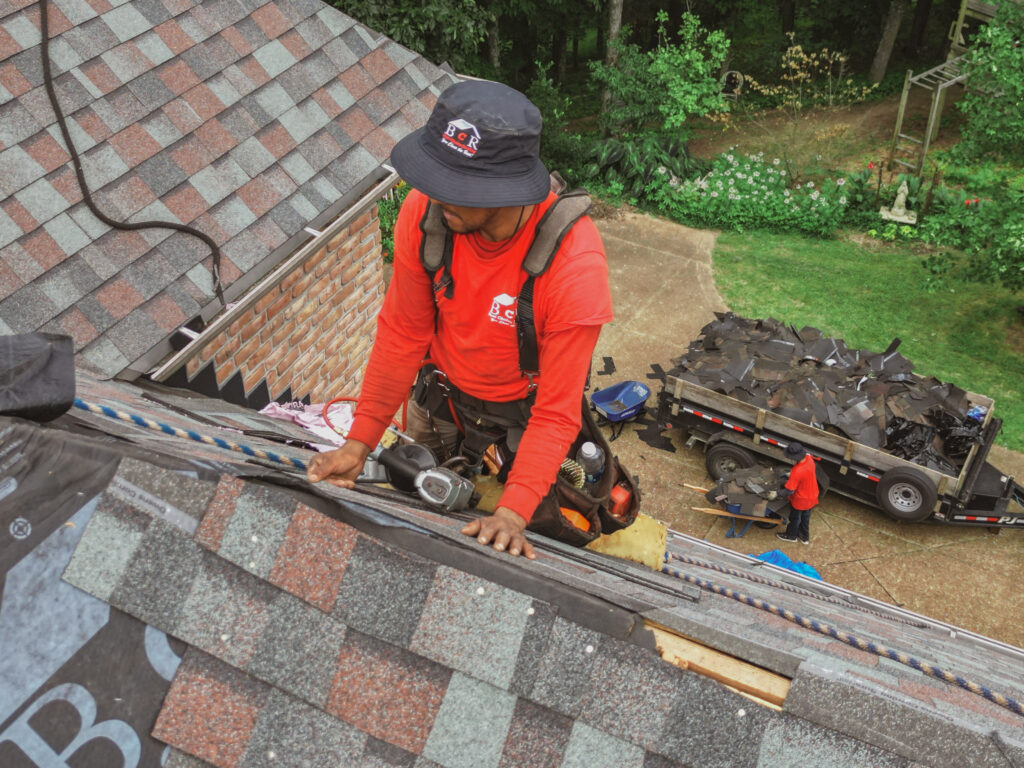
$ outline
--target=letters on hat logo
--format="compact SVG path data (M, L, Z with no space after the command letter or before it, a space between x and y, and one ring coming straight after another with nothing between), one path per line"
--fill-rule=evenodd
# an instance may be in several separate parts
M446 129L442 135L442 144L454 150L467 157L473 157L477 152L480 140L480 134L474 125L462 119L449 121Z

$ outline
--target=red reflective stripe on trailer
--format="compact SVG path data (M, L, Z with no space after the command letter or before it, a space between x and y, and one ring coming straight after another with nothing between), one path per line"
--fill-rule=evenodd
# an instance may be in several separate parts
M742 433L743 432L745 431L744 428L738 426L732 425L727 425L729 426L734 430Z
M954 516L955 520L971 521L990 522L999 522L1000 518L996 517L978 516L968 516L965 515L961 516Z
M867 474L859 471L856 473L860 476L875 482L879 482L881 478Z
M764 437L763 436L762 440L771 444L776 445L780 445L778 441L770 438Z
M719 424L723 424L723 422L721 419L714 417L707 417L713 422Z

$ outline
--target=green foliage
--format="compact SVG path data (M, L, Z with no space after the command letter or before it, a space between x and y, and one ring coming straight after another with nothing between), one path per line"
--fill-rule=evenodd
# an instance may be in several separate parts
M664 120L664 129L681 129L689 116L702 116L727 110L727 103L721 96L718 74L729 48L729 41L721 31L705 31L696 16L688 12L682 14L681 25L673 43L666 29L668 14L662 10L657 13L659 43L651 59L652 74L663 87L665 99L657 106Z
M728 103L720 94L718 74L730 44L722 32L704 30L696 16L684 12L680 28L674 37L667 32L668 15L660 10L656 17L658 24L658 45L651 51L642 50L637 44L626 42L630 29L624 28L620 37L613 45L617 53L616 63L612 67L603 62L591 62L592 77L609 92L610 104L601 116L602 127L609 132L621 135L637 134L653 129L676 130L682 127L688 117L727 111Z
M614 199L627 198L635 203L646 201L652 184L659 174L671 173L678 176L702 173L706 168L705 164L690 155L684 143L676 136L657 133L642 133L621 138L612 137L594 142L590 147L589 163L584 170L584 177L593 191L606 194Z
M383 32L396 41L435 62L449 62L457 71L472 70L480 61L480 47L494 18L490 5L482 0L424 0L418 3L381 3L377 0L333 0L332 4L340 10L372 28Z
M581 159L584 154L584 143L580 135L567 130L568 120L567 115L571 107L571 100L563 94L557 84L548 74L553 64L549 63L536 62L536 75L525 93L541 112L543 119L541 139L541 157L548 169L561 173L566 180L575 185L581 177Z
M404 182L400 181L391 191L389 195L378 201L378 216L381 235L381 244L384 263L392 263L394 251L394 228L401 205L411 188Z
M847 178L827 179L819 186L812 181L796 185L777 157L769 161L763 153L744 155L731 151L715 157L710 172L697 178L682 179L662 168L649 188L649 197L663 213L686 224L698 224L741 231L753 228L831 236L838 227L850 202L846 192Z
M1024 38L1024 4L1003 1L998 6L994 19L980 31L971 50L967 53L967 72L966 91L958 106L966 118L960 150L968 157L988 156L1024 161L1024 48L1021 43Z

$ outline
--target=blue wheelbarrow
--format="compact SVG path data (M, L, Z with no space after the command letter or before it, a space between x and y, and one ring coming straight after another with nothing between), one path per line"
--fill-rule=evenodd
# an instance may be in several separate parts
M650 388L641 382L630 380L613 385L603 389L595 390L590 397L591 405L597 413L612 425L610 440L614 440L621 434L626 422L636 417L643 412L646 402L650 395Z

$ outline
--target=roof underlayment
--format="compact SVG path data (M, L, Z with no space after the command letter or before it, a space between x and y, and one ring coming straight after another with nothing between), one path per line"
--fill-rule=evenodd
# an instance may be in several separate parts
M4 418L0 513L7 542L0 552L4 581L0 620L0 765L44 765L53 753L75 765L197 766L595 766L648 768L678 766L1007 766L1024 761L1021 716L966 690L753 607L758 599L942 667L1020 701L1022 653L806 580L670 532L672 567L746 595L745 603L624 560L536 538L541 557L533 562L484 549L457 532L463 521L435 514L403 496L310 487L299 471L78 409L46 426ZM216 428L259 429L301 439L298 429L216 400L151 385L103 382L79 371L77 391L81 400L300 460L309 456L300 448ZM653 626L759 667L789 687L778 707L753 701L708 675L671 664L660 656Z

